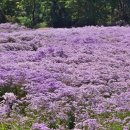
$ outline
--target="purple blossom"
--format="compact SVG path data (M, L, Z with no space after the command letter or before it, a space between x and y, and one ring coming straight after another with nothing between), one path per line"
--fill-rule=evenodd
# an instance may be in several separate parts
M30 103L28 108L40 110L41 109L47 113L52 113L51 118L53 121L57 119L66 120L67 122L68 116L67 114L72 110L75 117L75 124L81 124L86 120L90 127L93 123L96 128L96 123L95 119L90 119L90 115L89 110L99 114L107 112L120 111L130 111L130 46L129 42L130 38L130 27L95 27L91 26L87 27L66 29L53 29L53 28L33 30L11 24L1 24L0 27L0 75L0 88L10 83L10 78L15 84L19 83L25 86L27 93L26 97ZM15 95L5 93L4 98L6 100L10 103L12 103L16 100ZM5 109L2 106L0 109Z
M3 97L5 101L6 102L10 104L14 103L16 100L16 96L12 93L5 93L3 96Z
M50 130L45 124L41 123L34 123L32 126L31 130Z

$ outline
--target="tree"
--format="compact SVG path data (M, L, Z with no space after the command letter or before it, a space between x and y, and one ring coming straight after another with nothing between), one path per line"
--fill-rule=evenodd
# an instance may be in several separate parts
M6 18L2 10L0 10L0 23L5 23L6 22Z
M53 27L70 27L75 26L96 25L110 25L114 23L118 23L118 21L123 21L130 24L130 0L1 0L0 3L0 22L18 22L25 25L29 27L35 27L39 24L42 23L46 23L46 25Z

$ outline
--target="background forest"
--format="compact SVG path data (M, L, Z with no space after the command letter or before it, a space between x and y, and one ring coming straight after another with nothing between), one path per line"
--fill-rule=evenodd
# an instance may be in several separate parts
M130 0L0 0L0 23L8 22L12 22L14 23L16 22L29 27L48 27L46 26L53 27L70 27L74 26L74 27L78 26L93 25L103 25L107 26L114 25L123 25L130 24Z

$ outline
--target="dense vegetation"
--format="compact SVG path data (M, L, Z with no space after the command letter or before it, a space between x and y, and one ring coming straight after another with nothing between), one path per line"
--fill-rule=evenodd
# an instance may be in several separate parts
M76 0L1 0L0 3L0 23L7 22L17 22L21 24L25 25L29 27L41 27L45 26L58 27L70 27L74 26L95 25L116 25L116 24L120 25L129 24L130 22L130 1L128 0Z
M40 29L30 29L14 24L7 23L3 24L0 24L0 130L130 130L130 41L130 26L122 27L97 27L93 26L73 28L60 28L56 29L52 28Z

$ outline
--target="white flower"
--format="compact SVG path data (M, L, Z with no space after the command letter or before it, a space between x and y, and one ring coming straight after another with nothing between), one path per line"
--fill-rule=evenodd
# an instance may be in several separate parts
M4 100L9 103L14 103L12 102L16 101L16 95L15 97L14 93L5 93L5 95L3 95Z

